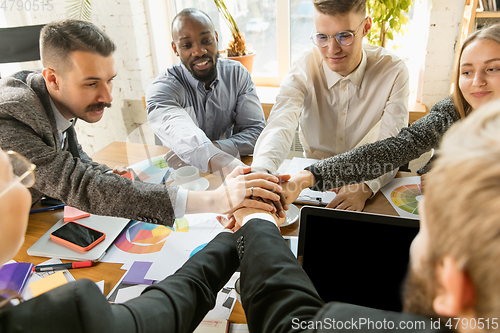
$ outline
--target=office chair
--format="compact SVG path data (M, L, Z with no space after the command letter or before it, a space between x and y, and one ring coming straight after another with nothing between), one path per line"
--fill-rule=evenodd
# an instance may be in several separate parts
M19 27L5 28L0 28L0 63L8 63L40 60L39 39L40 31L45 24L40 25L24 26Z

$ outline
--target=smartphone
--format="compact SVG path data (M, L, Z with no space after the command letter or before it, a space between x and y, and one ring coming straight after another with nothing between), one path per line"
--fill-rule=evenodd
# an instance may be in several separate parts
M75 222L67 222L66 224L51 233L50 236L51 240L57 243L68 247L72 249L77 251L84 252L89 250L105 239L105 235L104 233Z

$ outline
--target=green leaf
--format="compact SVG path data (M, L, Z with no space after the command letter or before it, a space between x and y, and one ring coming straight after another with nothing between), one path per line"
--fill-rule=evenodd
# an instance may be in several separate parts
M367 3L368 11L373 21L373 26L368 36L368 42L373 45L380 45L380 31L382 22L386 22L385 31L386 29L386 38L392 40L395 32L404 32L403 26L409 22L408 17L403 13L407 13L410 9L412 5L412 0L368 0Z
M91 11L92 7L91 0L67 0L68 5L66 6L67 12L68 17L70 18L89 21L91 20Z

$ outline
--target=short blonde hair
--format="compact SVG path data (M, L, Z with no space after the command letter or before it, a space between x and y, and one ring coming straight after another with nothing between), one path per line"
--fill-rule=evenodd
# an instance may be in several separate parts
M478 318L496 318L500 312L500 244L500 136L500 100L481 107L472 114L452 127L445 135L438 153L438 158L428 176L425 191L425 208L429 233L430 255L431 263L438 264L446 254L454 258L469 276L475 288L476 296L475 312Z

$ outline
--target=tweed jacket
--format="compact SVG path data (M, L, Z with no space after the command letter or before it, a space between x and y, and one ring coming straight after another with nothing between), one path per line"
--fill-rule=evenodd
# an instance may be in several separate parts
M44 195L59 199L68 205L93 214L120 217L167 225L172 225L174 218L173 210L177 193L177 188L139 182L134 182L129 179L110 173L107 166L93 162L83 151L79 145L80 158L74 158L67 149L67 141L63 148L58 135L56 124L44 78L39 71L22 71L0 80L0 148L4 150L13 150L21 154L37 166L35 172L36 182L30 190L33 204Z
M317 162L306 169L312 172L317 182L313 188L322 191L331 189L351 183L357 183L374 179L415 159L425 152L438 147L445 132L456 122L460 119L459 115L450 97L448 97L434 105L429 114L418 120L408 127L402 129L398 135L358 147L350 151ZM425 174L430 168L432 160L420 169L417 173Z

